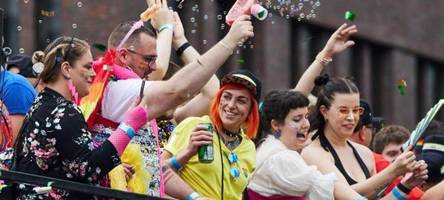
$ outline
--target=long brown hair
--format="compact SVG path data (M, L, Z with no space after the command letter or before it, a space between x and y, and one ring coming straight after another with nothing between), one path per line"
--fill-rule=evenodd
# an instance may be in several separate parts
M65 61L69 63L73 66L74 62L81 58L90 48L86 41L71 37L63 36L56 39L51 43L47 46L44 52L44 56L39 57L44 60L36 60L44 63L44 69L40 75L41 80L45 83L52 83L56 81L61 70L60 64Z

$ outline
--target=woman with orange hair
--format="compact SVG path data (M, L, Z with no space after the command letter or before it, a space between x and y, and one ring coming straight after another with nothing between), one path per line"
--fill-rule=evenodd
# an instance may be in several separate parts
M255 137L258 127L259 122L258 101L260 93L261 85L260 81L252 74L246 70L237 70L221 78L221 88L216 95L212 102L210 110L210 116L196 117L190 117L186 119L178 125L172 134L166 147L162 155L162 159L166 160L185 182L189 184L195 191L188 199L197 199L200 195L214 199L242 199L242 194L255 168L255 146L251 139ZM206 152L213 158L204 162L199 160L200 155L196 155L200 146L210 145ZM213 128L207 128L210 122Z

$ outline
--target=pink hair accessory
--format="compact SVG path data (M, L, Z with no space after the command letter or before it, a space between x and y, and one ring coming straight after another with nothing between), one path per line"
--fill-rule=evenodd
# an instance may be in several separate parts
M142 27L144 24L143 20L138 20L140 21L135 22L131 28L122 40L118 46L117 49L120 49L123 45L128 39L134 31Z
M71 94L74 104L79 105L80 101L78 96L78 92L77 92L75 87L71 79L69 80L68 81L68 88Z

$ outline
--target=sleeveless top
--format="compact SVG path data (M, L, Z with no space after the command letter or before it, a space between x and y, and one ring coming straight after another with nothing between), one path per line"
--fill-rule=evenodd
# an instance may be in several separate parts
M343 165L338 155L333 147L325 136L324 133L319 133L318 131L317 135L319 136L320 143L321 145L326 151L331 153L334 159L335 163L335 165L341 173L345 178L349 185L352 185L358 183L354 179L350 177L343 166ZM357 161L365 175L366 179L370 178L370 173L367 167L361 158L358 152L357 151L349 141L346 143L350 146Z

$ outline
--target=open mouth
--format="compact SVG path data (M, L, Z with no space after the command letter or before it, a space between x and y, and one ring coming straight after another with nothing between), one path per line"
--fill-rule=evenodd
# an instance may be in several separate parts
M301 140L305 140L307 138L306 135L307 134L301 133L296 133L296 138Z

